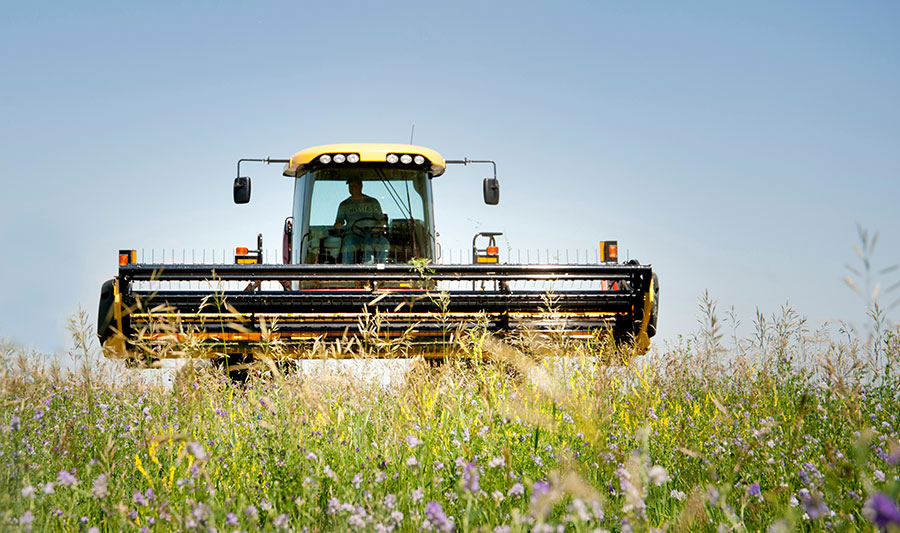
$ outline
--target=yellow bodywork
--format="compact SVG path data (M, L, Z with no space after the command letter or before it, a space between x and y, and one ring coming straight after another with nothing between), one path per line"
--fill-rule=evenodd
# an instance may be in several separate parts
M432 176L439 176L445 171L446 165L444 158L435 150L420 146L405 144L364 143L341 143L316 146L308 148L294 154L284 168L283 175L291 177L300 177L308 171L308 165L324 154L349 154L354 153L360 155L360 163L385 163L388 154L401 154L421 155L427 159L430 164L430 168ZM351 166L357 163L340 163L344 165Z

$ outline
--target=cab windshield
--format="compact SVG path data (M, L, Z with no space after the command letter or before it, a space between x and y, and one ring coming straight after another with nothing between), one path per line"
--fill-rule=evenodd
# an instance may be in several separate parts
M303 262L351 264L370 263L405 263L414 258L431 257L432 240L430 218L428 176L423 171L389 168L344 168L320 169L306 175L311 187L308 208L308 239Z

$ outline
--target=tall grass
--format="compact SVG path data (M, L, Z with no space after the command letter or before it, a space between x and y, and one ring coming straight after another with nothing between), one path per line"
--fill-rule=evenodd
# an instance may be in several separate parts
M246 385L236 386L214 368L189 365L170 387L148 383L100 358L84 319L73 321L74 371L61 371L11 346L4 346L0 398L0 529L51 531L187 530L556 531L734 530L867 530L893 520L899 488L900 330L886 328L876 344L811 328L787 306L774 316L757 315L752 337L727 342L712 299L701 299L703 327L679 342L636 358L603 341L551 346L525 337L500 340L476 330L458 340L461 357L435 369L417 360L403 378L387 386L340 366L308 362L286 375L279 366L258 369ZM873 365L876 347L888 365Z

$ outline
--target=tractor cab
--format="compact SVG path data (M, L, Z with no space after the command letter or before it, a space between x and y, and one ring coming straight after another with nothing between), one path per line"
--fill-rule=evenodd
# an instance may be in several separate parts
M285 222L285 263L300 264L404 264L415 258L434 259L435 239L431 179L444 171L444 161L435 151L411 145L350 144L314 147L295 154L285 166L284 174L295 178L292 216Z

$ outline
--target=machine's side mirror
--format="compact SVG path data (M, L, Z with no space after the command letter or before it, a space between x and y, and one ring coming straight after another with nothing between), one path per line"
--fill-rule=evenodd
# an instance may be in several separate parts
M496 178L485 178L483 182L483 192L485 204L492 205L496 205L499 203L500 195L500 191L499 180Z
M250 201L251 191L251 181L249 177L237 177L234 181L233 197L236 204L245 204Z

